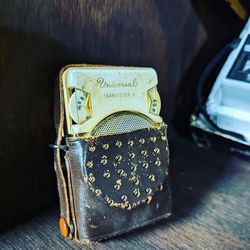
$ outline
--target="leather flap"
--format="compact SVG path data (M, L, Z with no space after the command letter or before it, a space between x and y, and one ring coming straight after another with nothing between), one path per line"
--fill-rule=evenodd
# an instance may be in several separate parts
M105 201L111 206L120 207L126 209L131 209L142 203L149 203L152 199L155 193L162 190L164 180L167 175L169 153L166 132L166 125L159 128L153 128L143 129L128 133L104 136L95 138L81 139L85 145L86 153L83 157L83 181L88 183L89 187L95 194L99 198Z

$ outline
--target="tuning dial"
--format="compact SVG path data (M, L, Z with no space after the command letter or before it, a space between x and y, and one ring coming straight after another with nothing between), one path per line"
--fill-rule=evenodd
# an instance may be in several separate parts
M155 115L159 115L161 107L161 103L159 94L156 87L153 88L148 91L148 95L150 100L149 105L149 112L155 114Z
M87 106L88 98L88 93L85 92L80 90L75 90L71 96L69 102L69 113L72 119L75 123L80 124L87 120L89 116L89 110Z

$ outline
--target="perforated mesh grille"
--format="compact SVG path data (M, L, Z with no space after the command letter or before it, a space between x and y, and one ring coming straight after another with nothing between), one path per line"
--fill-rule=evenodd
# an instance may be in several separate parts
M108 118L104 121L94 130L93 135L96 136L108 135L112 134L116 134L134 131L140 129L144 128L153 127L153 122L150 121L143 117L133 113L125 113L121 112Z

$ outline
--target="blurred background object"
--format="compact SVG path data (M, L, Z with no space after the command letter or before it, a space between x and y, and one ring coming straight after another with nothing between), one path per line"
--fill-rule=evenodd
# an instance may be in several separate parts
M239 17L240 18L243 20L246 20L248 18L248 14L247 7L248 6L246 1L243 1L243 5L242 2L239 0L226 0L224 1L228 2L230 6Z
M198 53L196 55L189 68L182 78L175 100L176 102L173 122L178 132L187 137L191 138L191 131L189 127L190 116L195 108L195 98L197 85L204 69L211 60L223 47L234 39L238 37L246 22L247 21L241 19L230 6L230 4L224 0L205 0L201 1L197 0L190 0L206 31L206 39ZM209 78L205 89L204 90L204 99L208 96L215 80L223 64L223 59L220 64L216 68ZM241 0L240 2L246 11L250 12L250 6L249 1L245 1Z
M245 155L250 156L250 69L250 18L240 35L230 43L225 46L214 57L205 68L203 73L197 85L196 106L196 110L191 119L191 126L193 130L193 135L198 145L204 146L215 147L219 146L223 149L230 152L237 152ZM216 67L226 57L224 64L215 81L208 98L203 98L203 92L210 76ZM223 142L228 140L226 145L220 142L220 136ZM210 134L212 138L217 138L216 142L210 138Z

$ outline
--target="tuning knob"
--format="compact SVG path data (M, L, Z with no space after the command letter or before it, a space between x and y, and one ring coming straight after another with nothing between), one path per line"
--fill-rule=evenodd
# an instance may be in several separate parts
M155 114L155 115L159 115L161 107L161 103L159 94L156 87L153 88L148 91L149 100L150 98L149 112Z
M87 107L87 99L88 95L86 92L79 90L75 90L75 91L71 96L69 102L69 113L72 119L75 123L80 124L87 120L87 119L89 116L89 111Z

